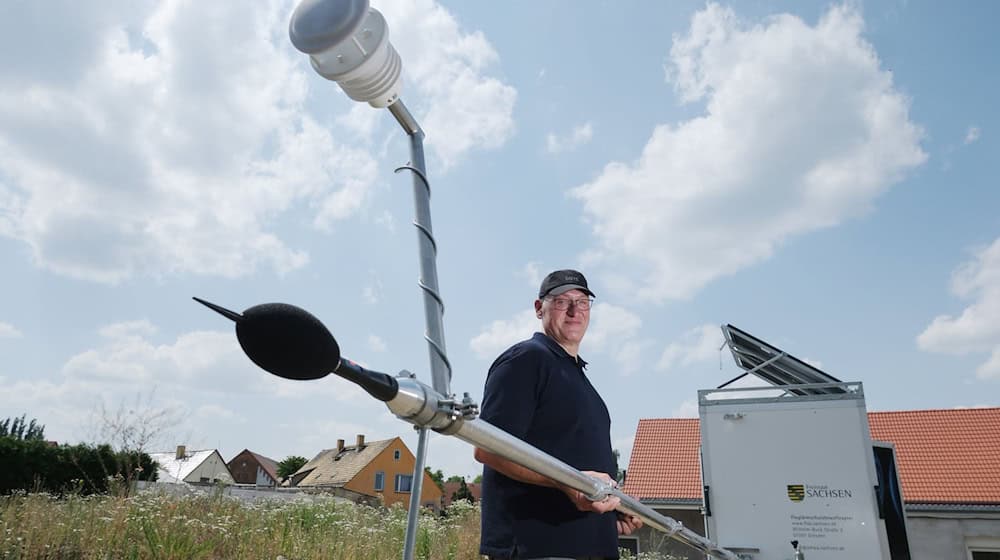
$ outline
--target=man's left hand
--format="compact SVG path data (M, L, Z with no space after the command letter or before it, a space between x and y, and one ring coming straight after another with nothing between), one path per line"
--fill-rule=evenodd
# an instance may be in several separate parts
M619 512L617 514L617 521L618 533L621 535L629 535L636 530L643 526L642 520L637 517Z

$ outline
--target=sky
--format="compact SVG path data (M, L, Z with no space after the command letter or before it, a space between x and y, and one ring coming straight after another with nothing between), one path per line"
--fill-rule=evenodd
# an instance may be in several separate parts
M845 381L862 381L869 411L1000 406L1000 193L995 166L1000 152L998 3L758 1L734 3L673 2L376 0L403 61L403 99L426 133L427 167L452 391L480 400L487 370L500 351L540 328L531 308L542 276L558 268L583 270L597 296L581 355L612 416L612 441L626 465L639 418L698 417L697 394L739 375L718 327L733 324ZM231 323L192 301L194 295L238 311L269 301L305 307L328 326L346 357L388 374L408 370L430 384L410 175L392 171L409 160L407 136L387 111L353 102L335 84L320 77L287 38L291 1L110 0L98 3L4 1L0 13L0 418L25 415L44 424L47 439L70 443L99 440L111 418L155 418L160 429L152 450L217 448L227 461L245 448L279 460L293 454L310 458L339 440L401 438L415 451L416 432L359 389L335 376L308 382L285 381L258 369L240 350ZM451 475L475 476L480 470L467 443L434 434L426 463Z

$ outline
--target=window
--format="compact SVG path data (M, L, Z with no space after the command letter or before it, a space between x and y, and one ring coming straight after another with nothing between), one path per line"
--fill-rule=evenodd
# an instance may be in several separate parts
M374 490L377 491L384 491L384 484L385 474L382 470L375 473L375 477Z
M394 453L394 460L397 460L397 462L400 458L401 454L400 450L395 450Z
M1000 539L993 537L966 537L966 547L969 560L1000 560Z
M395 491L397 492L406 493L411 491L412 481L412 475L397 474L395 478Z

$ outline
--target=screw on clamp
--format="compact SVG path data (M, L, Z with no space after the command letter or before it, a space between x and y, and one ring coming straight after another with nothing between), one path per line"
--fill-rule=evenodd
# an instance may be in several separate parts
M465 392L460 406L459 407L459 412L464 420L470 420L475 419L478 415L478 405L471 397L469 392Z

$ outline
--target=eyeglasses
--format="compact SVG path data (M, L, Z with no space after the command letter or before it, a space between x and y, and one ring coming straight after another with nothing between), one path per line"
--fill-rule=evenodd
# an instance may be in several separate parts
M573 299L557 297L553 298L548 298L552 305L552 307L558 310L567 310L572 305L578 310L589 310L593 300L590 298L585 298Z

